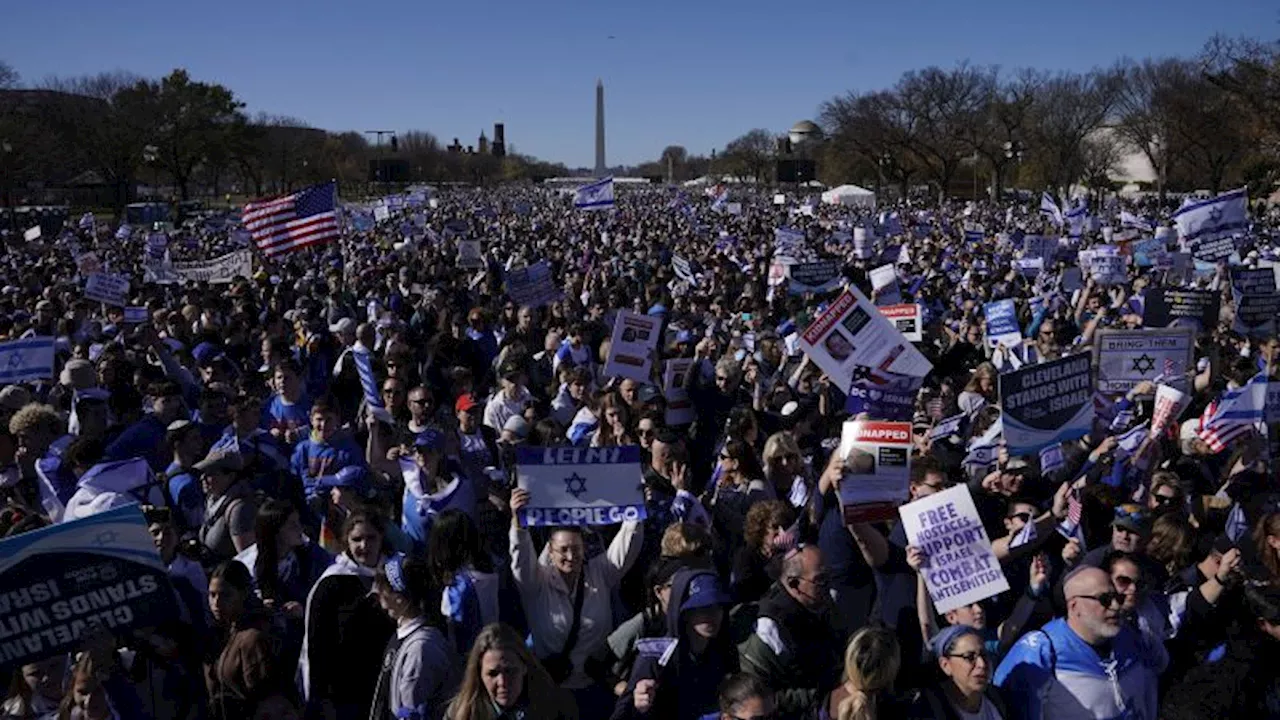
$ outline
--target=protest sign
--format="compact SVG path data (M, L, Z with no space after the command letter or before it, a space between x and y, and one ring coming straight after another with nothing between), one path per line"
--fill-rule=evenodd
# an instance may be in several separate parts
M140 626L154 626L174 618L176 602L165 568L138 505L129 505L81 519L23 533L0 542L0 611L0 668L10 669L82 648L86 636L98 626L118 635Z
M854 376L846 398L845 410L852 415L867 413L871 419L891 421L910 421L914 413L916 394L923 382L923 378L873 371L867 368L859 367L854 370Z
M1083 287L1082 270L1078 267L1071 267L1063 269L1061 284L1062 290L1067 293L1073 293Z
M1137 330L1115 330L1109 329L1098 331L1094 344L1094 363L1097 370L1096 390L1110 394L1124 393L1143 381L1162 377L1175 386L1184 382L1185 372L1194 366L1194 331L1190 328L1146 329Z
M1056 240L1053 238L1047 238L1041 235L1024 235L1022 243L1024 258L1030 259L1039 258L1043 260L1053 259L1052 258L1056 249Z
M150 317L148 309L144 306L129 306L124 308L124 324L140 324L148 321Z
M1133 260L1135 265L1142 267L1155 267L1161 269L1167 269L1171 263L1171 259L1169 251L1163 240L1149 238L1133 244Z
M900 505L908 499L911 449L911 424L906 422L849 421L843 424L839 454L844 460L844 471L838 487L838 495L846 525L861 522L876 522L892 518Z
M641 315L628 310L619 310L614 324L610 348L603 372L606 377L619 377L632 379L641 382L649 382L657 346L661 332L661 317Z
M25 241L30 242L34 241L40 238L42 233L42 229L38 224L24 231L23 236Z
M986 324L987 344L992 347L1002 344L1007 348L1012 348L1020 344L1022 340L1022 333L1018 323L1015 305L1013 299L1006 298L1002 300L985 304L984 313Z
M1109 285L1122 284L1127 281L1127 257L1120 253L1118 247L1105 245L1096 247L1086 255L1086 251L1081 251L1082 265L1087 258L1087 265L1090 275L1099 285Z
M1094 415L1092 400L1090 358L1086 355L1075 355L1000 374L999 383L1004 438L1010 455L1022 455L1036 452L1045 447L1081 437L1089 432Z
M924 377L932 368L932 364L854 287L850 287L801 334L799 343L802 350L845 392L851 386L855 368L859 366L905 375Z
M1220 313L1221 293L1210 290L1184 290L1173 288L1163 288L1148 291L1144 297L1143 324L1148 327L1167 327L1176 323L1180 325L1189 323L1202 329L1216 327Z
M248 250L239 250L208 260L166 263L154 263L144 264L144 282L158 284L171 284L181 282L207 282L213 284L231 283L237 277L251 277L253 273L252 251Z
M870 271L869 276L873 290L873 296L877 305L897 305L903 302L897 276L896 268L891 264L886 264Z
M84 277L97 273L102 272L104 266L96 252L90 251L79 254L75 258L78 274Z
M858 259L869 259L872 255L872 247L874 238L865 227L857 227L853 229L854 257Z
M602 448L552 447L548 448L520 447L516 448L517 484L530 493L529 503L519 512L519 523L525 527L581 525L609 525L627 521L643 520L647 514L643 495L640 448L634 445Z
M87 299L111 305L125 306L129 290L129 281L126 275L103 273L99 272L89 276L85 286L84 295Z
M1231 272L1231 287L1236 310L1233 330L1250 335L1274 332L1277 326L1277 316L1280 316L1280 294L1277 290L1276 274L1271 268L1253 269L1235 268Z
M974 244L978 244L982 242L985 236L985 229L983 225L975 223L965 223L964 230L964 238L967 243Z
M36 336L3 343L0 343L0 383L12 383L53 378L53 372L55 353L55 339L51 336Z
M937 612L942 613L974 603L1008 590L1009 585L996 558L967 486L959 485L950 489L927 496L899 508L908 544L920 548L926 557L921 573Z
M815 293L825 292L836 289L841 283L841 266L838 261L830 260L793 264L787 267L790 283L789 289L792 294Z
M731 215L742 215L742 204L739 202L730 202L725 205L726 212Z
M696 417L696 412L686 387L686 379L694 364L694 359L683 358L665 361L663 377L664 395L667 401L665 419L667 426L680 426L692 423Z
M786 198L784 194L775 194L773 197L773 204L777 206L786 205Z
M554 282L550 266L543 260L533 265L523 268L508 270L506 274L506 293L518 305L527 305L531 307L540 307L558 299L561 295Z
M922 309L920 305L912 303L907 304L885 305L878 308L882 316L894 324L895 328L907 339L913 342L920 342L923 338L923 332Z
M1195 260L1210 263L1216 263L1229 258L1236 252L1236 240L1231 235L1201 239L1192 244L1191 253Z
M485 267L485 263L482 256L480 240L459 240L457 243L457 265L462 268L469 269L477 269Z
M374 207L373 212L374 218L376 222L380 222L388 220L390 216L390 211L385 205L379 205Z
M1162 435L1167 428L1178 422L1181 414L1190 403L1190 397L1185 393L1169 385L1161 384L1156 389L1151 425L1151 434L1154 438Z
M1044 259L1038 258L1022 258L1015 260L1015 266L1019 274L1024 277L1031 279L1038 277L1043 270L1044 266Z

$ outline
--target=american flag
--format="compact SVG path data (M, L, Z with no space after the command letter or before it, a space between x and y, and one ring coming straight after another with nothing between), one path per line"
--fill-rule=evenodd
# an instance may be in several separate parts
M1056 529L1059 534L1068 539L1074 538L1078 540L1082 550L1087 549L1083 529L1080 524L1082 515L1082 503L1079 495L1080 489L1078 480L1068 492L1068 505L1067 516L1058 525Z
M243 221L258 249L266 256L272 257L333 240L339 238L339 228L335 207L336 183L330 182L310 187L283 197L249 203L244 208Z
M1201 417L1198 435L1216 454L1228 447L1233 440L1247 433L1264 420L1268 381L1265 373L1259 373L1244 386L1224 392L1220 398L1208 406Z

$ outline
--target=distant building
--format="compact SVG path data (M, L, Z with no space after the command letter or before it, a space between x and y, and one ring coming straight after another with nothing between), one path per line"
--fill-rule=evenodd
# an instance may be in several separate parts
M479 154L486 155L490 153L490 143L484 132L482 131L478 139L477 150Z

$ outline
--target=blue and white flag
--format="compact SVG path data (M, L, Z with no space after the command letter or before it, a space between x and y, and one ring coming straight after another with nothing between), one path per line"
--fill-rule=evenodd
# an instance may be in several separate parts
M580 447L585 446L590 440L591 436L599 426L599 420L588 407L584 407L577 412L572 420L566 436L572 445Z
M1249 529L1249 525L1244 511L1242 507L1239 503L1234 503L1228 515L1224 531L1228 538L1233 542L1237 542L1247 536Z
M1190 244L1208 241L1245 232L1249 226L1247 207L1247 188L1242 188L1217 196L1209 200L1187 204L1175 212L1172 218L1182 239Z
M146 460L140 457L100 463L91 467L80 477L77 489L67 502L60 522L67 522L92 516L114 508L138 503L165 506L164 494Z
M1055 472L1065 467L1065 462L1062 443L1058 443L1042 448L1039 453L1041 475L1046 476Z
M609 177L578 188L575 194L574 205L576 209L589 210L612 209L615 205L613 177Z
M78 227L83 230L89 230L94 228L95 224L95 218L93 212L87 212L81 216L78 222Z
M117 230L114 237L118 240L127 240L131 236L132 228L126 224L122 224Z
M474 518L477 499L473 483L468 479L455 475L451 481L436 493L429 493L424 483L422 468L413 459L403 458L398 459L404 484L401 526L407 536L417 545L426 548L432 522L436 516L448 510L460 510Z
M529 503L519 512L519 523L525 527L547 526L608 525L646 519L646 508L644 499L640 448L635 446L593 448L553 447L548 448L518 447L516 451L518 486L530 493Z
M966 470L971 470L978 475L984 475L996 465L1001 436L1003 432L1003 423L998 418L981 437L970 439L967 449L967 454L962 463Z
M1054 223L1060 227L1064 226L1064 216L1058 204L1049 192L1045 191L1042 195L1040 206L1040 211L1051 219Z
M1202 415L1198 435L1216 453L1222 452L1237 438L1247 433L1265 421L1265 412L1268 381L1265 372L1258 374L1243 386L1225 391L1218 400L1209 404Z
M1147 423L1143 423L1117 437L1117 447L1116 456L1118 460L1129 456L1135 453L1149 434L1149 427Z
M960 433L963 425L968 416L964 413L958 414L941 420L930 430L929 437L930 442L936 442Z
M1077 240L1081 238L1090 222L1090 217L1086 202L1082 199L1077 202L1076 206L1072 208L1065 213L1064 218L1068 227L1068 237L1073 240Z
M36 336L0 344L0 383L16 383L35 380L52 379L55 353L55 338L50 336Z
M1036 529L1036 525L1035 518L1033 517L1027 520L1019 531L1010 541L1008 547L1012 549L1026 545L1036 540L1038 536Z
M804 232L789 227L775 228L774 250L776 255L789 256L795 257L803 250L806 236Z
M1123 228L1137 230L1146 233L1150 233L1154 232L1154 225L1145 218L1123 210L1118 214Z
M378 419L389 423L393 422L392 417L382 401L377 381L373 369L371 352L360 344L352 348L351 356L355 364L366 403Z

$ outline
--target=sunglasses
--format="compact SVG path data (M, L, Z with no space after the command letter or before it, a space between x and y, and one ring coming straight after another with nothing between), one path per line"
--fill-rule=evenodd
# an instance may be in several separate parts
M1025 523L1030 521L1031 517L1032 517L1031 513L1025 512L1021 512L1009 516L1008 519L1013 520L1019 520Z
M1175 496L1158 494L1152 496L1157 504L1162 506L1175 503L1179 499Z
M1103 593L1096 595L1073 595L1071 599L1088 599L1093 600L1105 608L1112 606L1122 606L1124 599L1123 594L1112 591Z

